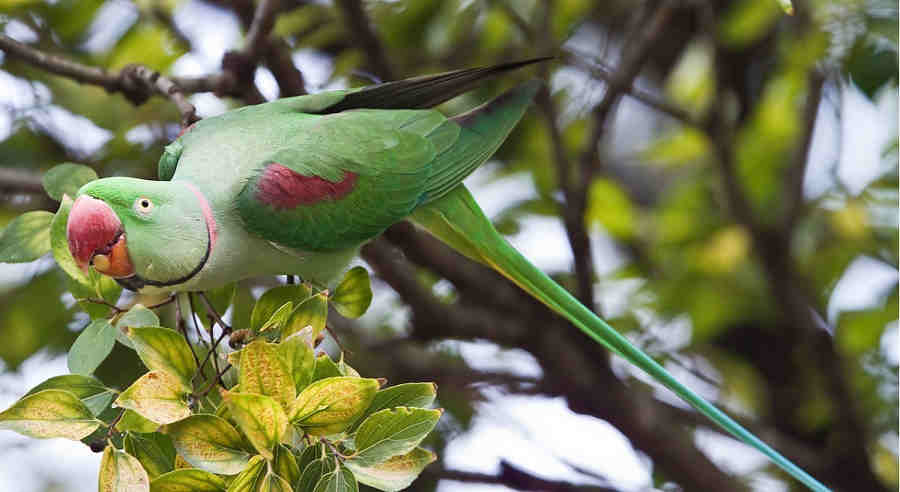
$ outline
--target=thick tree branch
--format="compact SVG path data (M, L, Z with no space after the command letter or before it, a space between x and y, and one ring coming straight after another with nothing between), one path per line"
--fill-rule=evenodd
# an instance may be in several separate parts
M803 187L809 155L824 83L824 76L817 70L813 70L809 73L807 95L803 118L804 124L803 133L791 164L787 169L783 191L783 202L786 208L783 213L783 234L789 234L798 221L802 212L804 201L804 191Z
M455 470L442 469L435 467L426 469L426 473L440 479L471 483L485 483L502 485L520 490L548 492L619 492L620 489L610 486L577 485L570 482L550 480L536 476L502 459L500 463L500 471L497 475Z
M156 72L142 65L128 65L117 73L113 74L99 68L80 64L55 55L47 54L0 33L0 48L10 57L22 60L52 73L70 78L79 82L101 86L111 93L120 92L133 103L138 105L142 104L153 94L161 95L169 99L175 104L182 116L182 125L186 126L197 121L196 110L188 100L180 87L175 81Z

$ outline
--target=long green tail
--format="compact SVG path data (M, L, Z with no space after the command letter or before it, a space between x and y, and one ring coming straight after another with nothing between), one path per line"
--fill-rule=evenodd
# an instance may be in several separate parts
M493 227L465 187L461 184L444 196L415 210L411 218L434 235L468 257L492 267L537 299L567 319L593 339L642 369L735 437L759 450L785 471L814 491L829 491L826 487L744 428L710 403L679 382L664 368L598 317L516 251Z

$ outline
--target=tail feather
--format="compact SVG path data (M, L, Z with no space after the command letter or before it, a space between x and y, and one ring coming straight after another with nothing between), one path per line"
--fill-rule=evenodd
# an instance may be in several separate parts
M466 188L460 185L440 199L418 208L411 218L430 232L468 257L492 267L537 299L567 319L591 338L642 369L735 437L760 451L785 471L812 490L822 492L830 490L707 401L679 382L660 365L580 303L565 290L544 274L507 243L492 226Z
M339 102L319 111L320 115L352 109L364 108L375 109L427 109L438 105L474 88L487 79L529 65L554 58L546 56L486 67L471 68L383 83L366 87L347 93Z
M493 154L503 142L521 118L542 84L540 80L530 80L508 91L494 99L465 113L447 120L443 125L455 125L459 127L459 134L454 143L435 158L431 165L431 171L426 186L426 203L437 199L455 187Z

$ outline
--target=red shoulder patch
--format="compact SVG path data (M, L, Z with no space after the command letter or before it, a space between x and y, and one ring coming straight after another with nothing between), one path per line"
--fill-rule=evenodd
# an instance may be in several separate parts
M311 205L324 201L338 200L352 191L358 174L345 171L343 179L337 182L332 182L316 176L304 176L278 163L271 163L265 169L259 178L257 184L256 198L261 202L271 206L277 210L291 209L301 205Z

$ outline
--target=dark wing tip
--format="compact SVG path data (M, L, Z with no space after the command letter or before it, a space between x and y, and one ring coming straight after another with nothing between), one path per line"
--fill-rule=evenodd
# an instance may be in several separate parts
M329 114L346 110L363 108L376 109L427 109L438 105L474 88L486 79L530 65L553 59L554 55L532 58L491 66L457 70L433 75L423 76L369 86L348 94L337 103L322 110L319 114Z

